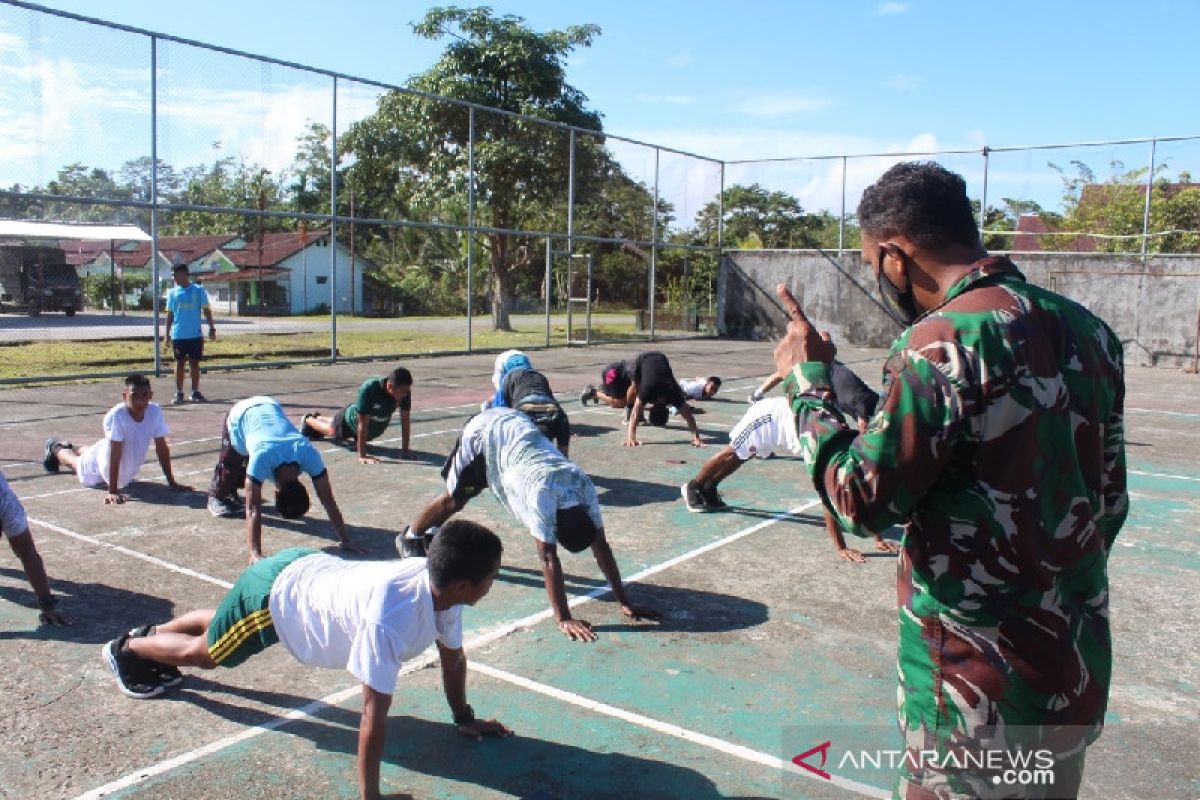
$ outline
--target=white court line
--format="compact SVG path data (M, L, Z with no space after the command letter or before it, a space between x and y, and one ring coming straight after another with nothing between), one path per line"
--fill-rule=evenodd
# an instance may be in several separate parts
M94 800L138 784L148 779L216 753L261 734L277 729L288 722L314 716L326 707L343 702L361 691L361 687L353 686L339 691L295 709L282 716L161 762L134 771L121 778L78 796L74 800ZM625 583L631 583L740 539L777 522L800 513L821 502L814 500L795 508L775 515L755 525L625 578ZM518 629L531 626L550 617L553 613L549 608L484 632L464 642L464 649L474 649L510 634ZM401 669L399 674L404 675L432 664L437 658L437 651L433 649ZM568 604L573 608L608 593L610 587L602 586L584 595L573 598ZM199 573L194 573L195 577L206 578Z
M108 542L44 521L29 516L28 521L63 535L98 546L105 547L128 556L145 561L168 570L204 581L228 589L234 584L138 551Z
M1134 412L1154 414L1158 414L1188 418L1200 418L1200 413L1180 412L1176 411L1142 408L1135 407L1125 409L1126 412Z
M477 662L468 662L468 669L536 693L663 734L671 736L769 768L781 770L825 784L833 784L861 795L886 800L892 796L890 791L837 776L826 780L778 757L685 728L587 698L580 695L522 677L512 673Z
M1196 477L1180 475L1146 472L1138 470L1126 470L1130 474L1142 476L1171 479L1200 482L1200 478Z

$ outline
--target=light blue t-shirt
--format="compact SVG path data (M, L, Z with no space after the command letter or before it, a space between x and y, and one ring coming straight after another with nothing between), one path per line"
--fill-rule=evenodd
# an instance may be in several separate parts
M201 325L201 317L202 309L209 306L209 299L206 291L200 284L190 283L185 287L175 286L168 291L165 308L173 315L170 335L173 340L182 340L202 338Z
M237 403L229 413L228 426L231 443L237 452L250 457L246 473L257 482L262 483L273 478L275 469L283 464L293 462L298 464L301 471L312 477L317 477L325 472L323 460L309 440L299 433L276 400L266 396L255 396Z

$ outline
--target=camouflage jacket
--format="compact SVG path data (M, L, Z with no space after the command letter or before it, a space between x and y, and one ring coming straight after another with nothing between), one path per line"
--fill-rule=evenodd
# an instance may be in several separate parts
M835 411L828 369L818 361L796 365L786 380L806 463L819 493L845 529L862 537L902 523L904 532L898 571L900 724L911 744L915 734L939 740L989 724L1087 726L1089 739L1098 734L1107 701L1111 668L1106 561L1127 512L1123 424L1123 349L1111 328L1077 303L1029 283L1007 258L988 257L949 290L942 305L926 313L894 342L883 370L886 396L865 433L856 436Z

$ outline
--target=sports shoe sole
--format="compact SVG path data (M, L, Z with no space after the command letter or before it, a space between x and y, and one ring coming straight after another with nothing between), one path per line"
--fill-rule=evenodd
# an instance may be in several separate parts
M47 472L56 473L60 471L60 465L57 459L57 453L60 443L55 438L50 438L46 440L44 448L44 456L42 464L44 468Z
M109 641L102 646L102 654L105 661L117 682L118 687L123 694L134 699L148 699L161 695L164 690L163 685L154 685L151 690L145 693L134 692L126 686L121 676L116 657L112 650L113 642Z
M706 513L711 510L707 506L703 505L699 507L695 507L688 501L688 487L686 483L680 486L681 496L684 501L688 511L694 513Z

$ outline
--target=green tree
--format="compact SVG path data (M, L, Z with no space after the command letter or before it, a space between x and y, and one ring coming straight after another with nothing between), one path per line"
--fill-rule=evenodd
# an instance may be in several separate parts
M707 204L698 212L696 220L696 235L701 242L716 247L718 238L718 223L723 221L722 243L726 248L771 249L798 248L821 246L822 233L827 231L829 221L820 215L806 214L798 199L783 191L768 191L757 183L749 186L736 184L725 189L719 203L716 199ZM834 227L834 243L836 247L836 227Z
M1048 238L1054 249L1075 250L1085 241L1098 252L1141 252L1145 213L1148 167L1127 170L1121 161L1109 162L1110 175L1104 182L1098 181L1095 172L1084 162L1072 161L1074 175L1054 163L1049 165L1061 174L1064 190L1062 219L1054 221L1052 228L1064 232ZM1165 162L1156 166L1151 188L1150 235L1146 242L1146 252L1197 252L1200 248L1200 185L1192 183L1191 173L1184 171L1173 181L1168 177L1169 163ZM1086 238L1087 233L1101 235Z
M465 8L434 7L413 28L417 35L433 40L450 39L437 64L408 81L409 89L597 131L601 129L600 115L586 108L586 96L565 82L564 57L576 48L589 46L600 29L592 24L538 33L525 25L524 18L508 15L496 17L489 8ZM498 230L486 234L493 302L493 328L511 330L508 316L520 268L535 261L532 241L503 231L536 230L535 223L565 213L568 178L567 134L561 130L505 114L479 112L475 114L474 147L476 223ZM442 199L465 196L468 177L469 114L463 107L403 92L392 92L382 97L375 113L352 126L345 137L346 151L357 159L347 172L347 183L356 189L365 210L376 206L401 211L423 208L437 215ZM599 138L577 137L575 186L583 193L599 167L603 145ZM446 220L460 225L465 219Z

